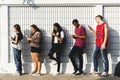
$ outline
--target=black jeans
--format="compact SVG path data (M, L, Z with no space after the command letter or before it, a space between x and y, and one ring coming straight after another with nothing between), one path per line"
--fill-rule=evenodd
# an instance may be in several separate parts
M75 70L79 70L80 73L84 71L82 70L83 68L83 55L82 57L83 53L84 47L82 47L74 46L71 51L69 55L69 57L73 65L74 69ZM79 65L78 67L75 59L76 57L75 58L76 53L79 60Z
M61 59L60 61L61 56L62 46L62 44L52 44L52 46L50 50L48 55L50 59L55 60L56 61L58 65L57 68L57 72L60 72L60 67ZM55 53L56 53L56 58L52 55Z

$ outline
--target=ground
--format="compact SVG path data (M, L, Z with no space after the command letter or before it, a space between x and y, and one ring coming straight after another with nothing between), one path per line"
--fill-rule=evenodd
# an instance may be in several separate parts
M71 74L64 74L56 76L54 76L50 74L44 74L40 76L31 76L27 74L23 74L22 76L14 76L11 74L0 74L0 80L120 80L120 78L118 77L111 77L113 76L106 77L94 76L90 74L87 74L79 76L75 76Z

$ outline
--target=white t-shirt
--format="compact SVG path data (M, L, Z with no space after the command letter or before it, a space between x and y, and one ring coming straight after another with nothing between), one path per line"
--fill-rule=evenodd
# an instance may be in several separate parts
M56 34L57 36L55 36L54 41L54 43L58 43L57 35L58 37L59 33L57 32ZM63 37L64 39L64 32L62 30L60 34L62 39Z

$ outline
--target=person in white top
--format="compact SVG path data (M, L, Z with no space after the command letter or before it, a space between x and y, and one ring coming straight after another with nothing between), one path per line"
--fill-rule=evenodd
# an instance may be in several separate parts
M56 75L60 73L60 67L61 59L60 61L61 56L61 52L63 45L65 42L65 35L63 30L59 24L58 23L54 23L53 25L54 29L53 27L53 32L51 33L52 41L52 46L50 50L48 55L49 57L49 59L55 60L57 63L57 73L53 75ZM54 53L56 53L56 57L53 56Z
M21 49L20 45L23 38L23 33L22 35L21 29L19 24L15 24L13 28L13 29L16 34L14 37L11 37L10 35L10 39L12 43L12 45L14 56L14 60L16 68L16 73L13 75L20 75L18 76L22 75L22 67L21 54Z

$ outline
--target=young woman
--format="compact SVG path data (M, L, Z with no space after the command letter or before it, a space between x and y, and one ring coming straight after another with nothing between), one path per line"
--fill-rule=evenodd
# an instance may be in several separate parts
M29 42L31 49L31 56L34 63L34 70L31 74L31 75L36 76L40 76L41 70L41 63L40 59L41 47L40 42L41 44L41 32L39 28L35 25L34 24L30 26L31 32L31 33L30 37L26 37Z
M52 46L50 50L48 55L50 59L55 60L56 61L58 66L57 69L57 73L53 74L55 75L58 75L60 72L60 66L61 60L60 62L61 53L64 41L64 34L63 30L59 24L58 23L54 23L53 26L53 28L54 26L53 31L51 35L52 39ZM56 53L56 58L52 55L55 53Z
M107 76L108 75L109 65L108 59L106 51L108 44L108 25L103 21L103 17L100 15L99 15L95 17L96 21L98 24L96 28L96 31L94 31L92 27L88 26L91 31L96 37L96 45L93 56L94 65L94 69L93 74L96 75L98 74L98 57L99 53L101 53L103 61L104 61L104 67L105 65L104 69L104 73L103 71L102 76Z
M23 39L23 35L21 31L20 25L19 24L15 24L17 25L14 25L13 30L14 28L14 32L17 34L13 37L15 38L11 37L10 38L12 42L12 44L14 55L14 60L16 67L16 74L14 75L22 75L22 67L21 54L21 40Z

